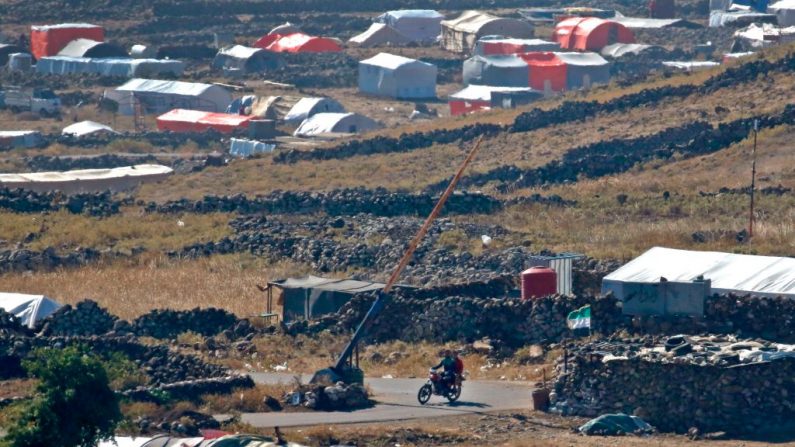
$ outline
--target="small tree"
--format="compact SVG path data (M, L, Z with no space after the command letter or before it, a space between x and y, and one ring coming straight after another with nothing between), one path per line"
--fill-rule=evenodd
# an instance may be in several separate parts
M22 362L29 375L38 379L37 394L23 410L18 420L9 430L3 444L13 447L95 447L100 440L110 439L122 417L117 398L110 386L107 374L100 360L75 347L64 349L40 349L33 352L32 359Z

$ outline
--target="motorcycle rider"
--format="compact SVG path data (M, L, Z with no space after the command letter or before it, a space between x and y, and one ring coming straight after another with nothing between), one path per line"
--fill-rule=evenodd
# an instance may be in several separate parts
M443 357L438 365L434 366L432 369L444 368L441 376L440 385L445 389L449 388L450 385L454 383L456 366L456 362L450 349L445 349L442 353Z
M459 355L459 351L454 351L453 354L455 365L454 371L455 375L455 381L456 385L461 386L461 382L463 381L464 365L463 361Z

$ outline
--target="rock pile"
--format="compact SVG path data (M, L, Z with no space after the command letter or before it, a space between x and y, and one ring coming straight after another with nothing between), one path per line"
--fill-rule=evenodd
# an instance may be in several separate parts
M80 302L73 307L69 304L65 305L59 309L53 314L41 321L42 326L40 333L45 336L77 336L100 335L105 334L111 331L117 318L109 313L106 309L100 307L95 301L89 300L85 300Z
M71 252L64 254L58 254L54 248L49 247L41 251L36 251L24 249L0 250L0 273L11 272L37 271L42 270L51 270L60 267L76 267L88 264L98 260L105 255L94 249L88 248L78 248ZM112 253L111 256L122 255L119 253Z
M249 375L237 375L233 374L228 376L189 380L167 383L155 386L141 386L125 391L121 394L136 401L147 401L158 402L165 392L170 398L177 399L193 400L202 395L207 394L228 394L237 389L254 387L254 382Z
M167 309L161 310L154 310L135 319L128 329L139 336L147 336L162 339L172 339L185 332L194 332L206 336L216 335L223 331L234 327L238 320L236 316L224 310L215 308L197 308L189 311L179 311Z
M316 386L312 385L299 387L299 389L287 394L284 399L286 404L290 406L302 406L316 410L335 411L350 410L370 406L372 403L366 390L363 385L354 383L349 385L342 382L339 382L333 385L325 386L320 385Z
M693 340L676 336L663 346L650 339L588 344L571 348L565 373L559 363L559 374L555 384L554 410L569 414L588 416L619 411L640 416L661 431L686 432L693 429L702 432L724 431L733 434L758 434L761 430L777 428L793 419L795 411L788 397L795 388L795 358L792 351L782 353L769 342L748 341L737 343L730 337L710 337Z
M108 191L100 193L86 193L67 195L57 192L39 193L21 189L10 189L0 187L0 209L5 209L15 212L34 212L66 210L74 214L87 214L93 216L107 216L118 212L121 202L113 199L112 194Z

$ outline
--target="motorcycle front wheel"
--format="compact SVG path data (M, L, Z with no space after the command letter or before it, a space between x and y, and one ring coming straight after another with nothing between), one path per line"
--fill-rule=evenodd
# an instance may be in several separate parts
M417 398L420 404L424 405L428 402L432 394L432 388L430 384L424 384L420 389L418 393Z
M450 390L449 390L446 396L449 401L453 402L457 401L460 397L462 391L461 386L455 386Z

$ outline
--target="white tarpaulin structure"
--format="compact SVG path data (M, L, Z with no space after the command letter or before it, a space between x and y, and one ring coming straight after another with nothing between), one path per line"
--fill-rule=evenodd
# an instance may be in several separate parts
M0 308L9 313L13 314L20 319L21 323L30 328L34 328L36 323L57 311L63 305L43 295L36 295L0 292Z
M402 99L424 99L436 97L437 67L432 64L396 55L385 53L380 53L375 56L359 62L358 73L358 87L360 92L376 95Z
M795 41L795 26L791 26L787 28L782 28L769 24L751 24L746 28L736 31L734 35L736 42L740 43L742 48L754 50L782 44L786 44Z
M495 35L511 38L529 39L533 37L534 31L533 25L523 20L498 17L477 11L465 11L458 18L442 21L441 48L451 51L461 53L468 53L472 52L477 41L484 36Z
M768 11L775 13L777 17L778 26L785 27L795 26L795 0L781 0L776 2L768 7Z
M694 71L712 68L716 67L720 65L720 63L712 61L665 61L661 64L666 67L677 69L685 71Z
M701 278L711 281L711 293L722 293L749 294L758 296L795 298L795 258L747 255L718 252L693 251L655 247L603 278L602 291L621 290L622 283L658 283L663 279L674 282L690 282Z
M434 42L438 37L441 31L441 22L445 17L435 10L397 10L387 12L376 18L376 22L390 26L412 41L419 42Z
M306 97L300 99L289 111L283 119L288 122L300 122L318 113L345 113L344 106L334 99L319 97Z
M166 166L151 164L138 165L108 169L86 169L82 170L7 174L0 174L0 187L19 188L40 192L45 192L58 190L67 194L98 192L109 190L115 192L131 189L142 183L161 181L173 173L173 169Z
M20 131L0 131L0 148L34 147L42 143L43 139L41 134L39 131L29 130L22 130Z
M97 122L86 120L65 127L62 131L62 135L71 135L76 137L80 137L100 132L116 133L111 127Z
M294 133L294 136L309 136L333 133L345 133L350 134L363 132L377 129L381 127L379 123L365 116L353 113L318 113L304 120Z
M701 28L702 26L696 23L677 18L675 19L668 19L646 18L617 16L612 18L610 20L619 23L630 29L657 29L673 27Z
M35 66L37 73L50 74L91 73L104 76L125 77L170 75L181 76L184 70L184 63L177 60L141 59L123 58L101 58L79 57L54 56L40 58Z
M348 43L365 48L388 45L399 46L413 42L410 38L404 35L394 28L384 23L373 23L366 31L349 39Z
M232 95L223 87L211 84L134 78L116 89L105 91L105 97L117 102L119 106L119 113L123 115L133 115L136 103L140 103L143 113L150 114L162 114L174 109L180 109L197 110L209 112L224 112L232 101Z

